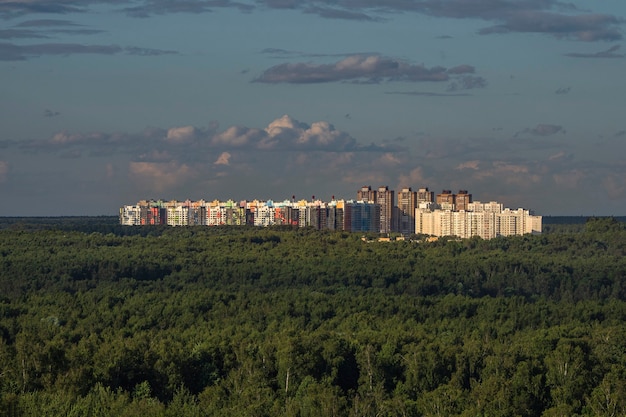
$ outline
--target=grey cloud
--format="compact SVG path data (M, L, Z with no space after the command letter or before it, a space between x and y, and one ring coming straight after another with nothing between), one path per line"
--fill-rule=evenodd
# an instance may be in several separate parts
M84 7L90 3L94 3L94 1L66 0L58 0L53 2L46 0L38 0L24 1L16 0L14 1L8 1L0 3L0 16L11 18L31 14L61 14L78 13L84 11Z
M206 13L212 11L207 5L202 2L192 1L181 1L171 2L151 1L138 6L124 8L123 11L130 16L144 18L154 15L160 15L174 13Z
M371 16L364 13L350 10L333 8L323 7L309 7L305 9L305 13L314 14L324 18L339 19L349 20L366 21L379 21L382 19L375 17Z
M370 16L374 13L405 13L412 12L436 17L464 19L477 19L496 23L496 25L479 30L479 34L487 34L517 32L536 33L551 35L558 37L583 41L614 40L623 38L619 26L624 23L623 19L611 15L582 12L575 7L557 0L442 0L346 0L337 2L332 0L293 2L294 1L259 0L269 8L306 8L312 5L325 5L343 9L352 13L363 12Z
M180 0L176 1L162 0L58 0L54 1L46 0L29 0L28 2L16 0L0 3L0 16L11 18L31 14L64 14L84 12L92 5L108 5L121 6L121 11L133 17L145 17L173 13L202 13L209 12L216 8L235 8L245 12L253 9L254 5L226 0Z
M258 2L271 8L282 9L295 9L304 2L294 0L262 0Z
M264 71L254 82L305 84L346 81L355 82L378 83L385 81L448 81L450 77L445 67L427 68L421 65L414 65L407 62L377 55L353 55L333 64L287 63L274 66Z
M505 23L480 30L479 34L518 32L550 34L558 38L564 38L582 41L599 41L618 40L622 38L621 32L616 26L624 22L620 19L613 16L597 14L590 14L573 16L533 10L520 12L503 17Z
M624 58L625 54L615 53L620 47L619 45L615 45L610 48L604 51L593 53L569 53L565 54L565 56L577 58Z
M527 141L507 142L508 153L505 148L492 153L490 146L500 141L482 141L476 146L474 139L460 139L432 138L420 145L420 153L414 157L412 162L421 168L421 172L429 173L426 184L437 190L437 184L441 184L447 188L469 189L475 200L485 201L494 200L499 201L510 207L523 207L546 212L552 203L542 195L534 195L530 190L540 190L545 193L561 189L583 190L600 198L605 191L599 186L606 175L614 175L620 171L618 164L612 164L605 161L592 161L578 158L557 148L528 152L532 148L517 146ZM431 148L439 146L444 152L438 159L432 159L426 154L431 152ZM572 198L572 204L577 204L574 196L566 196ZM623 184L616 178L615 184ZM458 168L452 171L451 167Z
M153 56L178 54L178 52L176 51L147 48L133 47L124 47L124 52L130 55L149 56Z
M361 145L347 133L337 129L327 122L303 123L284 115L260 129L234 126L220 131L214 123L205 129L191 126L173 127L168 129L151 128L139 133L83 133L61 132L46 140L32 141L25 145L8 142L5 154L31 159L56 157L47 164L62 167L90 164L96 165L103 160L126 161L133 181L139 181L137 192L142 193L154 186L168 192L180 192L180 186L193 185L198 193L209 186L214 192L220 184L231 198L233 180L237 182L243 198L255 195L262 190L266 197L272 189L295 189L303 193L308 182L313 188L325 184L333 184L332 193L338 192L337 187L353 169L355 164L362 165L363 170L376 164L377 160L388 161L399 160L409 152L397 144L377 144ZM320 171L314 178L292 175L295 170L302 172ZM321 193L316 189L313 194Z
M566 133L563 127L559 125L545 124L539 124L533 128L527 128L515 134L516 137L522 134L530 134L536 136L550 136L559 133Z
M17 29L7 29L3 30L0 30L0 39L22 39L47 38L48 36L31 30Z
M61 115L59 114L61 113L57 111L53 111L49 109L46 109L44 112L44 117L53 117Z
M487 85L487 81L483 77L473 76L464 76L455 80L448 86L447 91L454 91L471 89L480 88L485 88Z
M57 33L73 35L91 35L103 33L106 31L94 29L56 29L54 30L47 31L47 33L55 34Z
M128 47L124 48L116 45L89 45L77 44L55 43L28 45L17 45L9 43L0 43L0 61L18 61L40 56L45 55L62 55L64 56L78 54L91 54L112 55L120 53L126 53L130 55L137 55L150 56L166 54L172 54L177 52L134 47Z
M71 44L57 44L51 43L47 44L27 45L18 45L6 43L0 43L0 60L11 61L25 60L32 57L37 57L43 55L60 55L83 54L103 54L108 55L120 53L123 49L118 46L112 45L93 45Z
M430 92L412 91L407 92L387 92L384 94L395 95L408 95L415 96L436 97L457 97L472 96L468 93L438 93Z
M345 57L358 56L377 56L381 54L374 52L362 52L340 53L335 53L331 54L325 53L310 53L299 51L288 50L279 48L266 48L261 51L261 53L270 55L274 58L311 58Z
M475 72L475 68L473 66L469 65L461 65L454 67L447 70L448 74L464 74L473 73Z
M354 138L325 121L315 122L309 125L286 115L271 122L264 129L233 126L219 132L217 125L213 124L207 128L188 126L173 127L168 129L150 128L138 134L116 133L73 133L65 131L57 133L47 140L23 142L4 142L5 148L18 148L28 152L68 152L72 150L81 150L87 155L93 156L117 153L147 155L159 154L186 155L186 159L197 159L206 151L229 151L234 150L258 152L313 151L336 152L388 152L397 151L402 148L395 144L380 144L360 145ZM47 110L45 115L51 117L60 113Z
M247 4L225 0L179 0L175 1L163 0L147 0L142 2L137 6L123 8L122 11L133 17L140 17L144 18L153 15L161 15L173 13L206 13L211 12L216 8L236 8L244 12L252 10L255 7ZM132 5L133 2L126 1Z
M105 32L101 30L82 28L75 28L71 27L63 29L56 28L63 25L60 24L56 25L51 24L38 26L34 25L17 25L16 28L0 30L0 39L41 39L50 38L50 35L59 33L73 35L90 35ZM50 27L55 27L55 29L50 29ZM61 23L65 21L57 21ZM76 27L80 25L72 25Z
M280 55L290 56L295 54L295 52L279 48L265 48L260 52L265 54Z
M555 134L563 131L563 127L558 125L543 124L539 124L534 128L530 130L530 133L540 136L547 136Z
M239 2L228 0L70 0L31 0L27 2L15 0L0 3L0 15L9 18L32 13L57 14L84 12L89 5L100 4L119 5L122 12L135 17L145 17L173 13L205 13L217 8L234 8L244 12L250 12L259 6L271 9L291 9L318 15L323 18L369 21L383 20L392 13L414 13L443 18L483 20L494 24L479 31L480 34L508 33L514 32L547 34L560 38L582 41L619 40L623 38L620 28L624 23L624 19L612 15L587 12L560 0L360 0L256 0L249 2Z
M555 94L560 95L568 94L571 90L571 87L559 87L555 92Z
M38 19L36 20L32 20L24 21L16 25L16 27L38 27L36 28L45 27L57 27L78 26L82 26L72 22L68 20L54 19Z
M50 35L59 33L73 35L89 35L101 33L105 31L94 29L89 29L66 20L48 19L42 19L38 20L33 20L22 22L11 29L0 30L0 39L35 38L50 38Z

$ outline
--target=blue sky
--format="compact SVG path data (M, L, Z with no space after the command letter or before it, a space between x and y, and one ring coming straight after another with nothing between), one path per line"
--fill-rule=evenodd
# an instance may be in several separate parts
M468 189L478 201L498 201L511 208L525 207L543 215L626 215L626 98L624 33L626 26L626 4L623 0L585 1L527 0L244 0L0 0L0 215L115 215L119 207L143 199L262 199L354 197L362 185L459 190Z

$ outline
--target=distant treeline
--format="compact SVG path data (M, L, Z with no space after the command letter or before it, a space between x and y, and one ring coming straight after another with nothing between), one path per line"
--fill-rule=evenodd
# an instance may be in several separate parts
M542 219L543 224L585 224L589 219L596 218L612 218L618 221L622 222L626 222L626 216L543 216Z
M4 229L23 230L49 230L54 229L59 230L78 231L88 233L92 232L105 233L112 233L118 235L140 234L144 235L148 233L138 231L143 227L156 228L161 226L133 226L138 229L130 231L128 226L120 226L118 216L52 216L50 217L0 217L0 230ZM573 231L581 231L583 226L589 219L598 218L610 218L622 222L626 222L626 216L617 217L597 216L543 216L542 221L544 228L543 232L547 233L566 230ZM564 229L560 226L573 226L568 229Z

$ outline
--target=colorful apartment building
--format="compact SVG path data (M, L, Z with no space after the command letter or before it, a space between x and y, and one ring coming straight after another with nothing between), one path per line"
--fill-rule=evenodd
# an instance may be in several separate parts
M353 232L397 233L405 237L415 233L435 236L456 236L462 238L477 236L486 239L502 236L541 232L542 218L522 208L515 210L504 208L503 204L494 201L486 203L474 202L471 195L465 189L456 194L447 189L436 196L426 188L421 188L416 193L410 188L404 188L399 192L397 205L393 203L394 191L385 186L374 190L368 185L357 191L357 200L332 200L328 202L313 198L309 201L292 199L278 202L271 200L183 201L143 200L134 205L127 205L120 208L119 218L122 225L219 226L233 226L252 225L261 227L277 225L286 225L296 227L309 227L319 230L337 230Z

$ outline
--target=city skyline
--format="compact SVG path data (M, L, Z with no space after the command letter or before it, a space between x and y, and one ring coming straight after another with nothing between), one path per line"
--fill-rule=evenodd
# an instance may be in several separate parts
M183 200L214 196L219 199L268 198L352 196L362 184L383 184L393 190L429 184L432 190L468 190L513 207L527 207L542 215L625 215L626 194L626 121L623 116L626 2L619 0L598 2L547 0L392 0L350 1L192 0L177 2L161 0L33 0L0 2L0 126L0 216L111 215L136 196Z
M450 236L465 238L476 236L486 239L502 236L542 233L542 216L536 216L532 211L523 208L511 209L496 201L482 202L473 200L473 195L466 190L460 190L457 195L446 189L436 195L426 187L413 191L410 187L402 189L398 194L397 204L394 200L395 191L386 186L381 186L376 190L369 186L363 186L356 192L356 199L334 199L327 201L314 198L297 200L294 194L291 199L279 201L261 199L235 201L231 199L225 201L215 200L141 200L136 203L119 207L119 224L126 226L155 225L184 226L284 226L311 227L317 230L329 230L355 232L370 232L382 235L399 234L406 237L416 234L424 234L437 237Z

